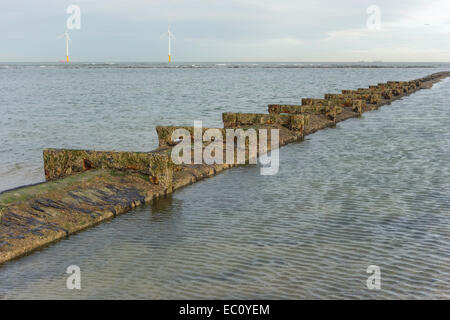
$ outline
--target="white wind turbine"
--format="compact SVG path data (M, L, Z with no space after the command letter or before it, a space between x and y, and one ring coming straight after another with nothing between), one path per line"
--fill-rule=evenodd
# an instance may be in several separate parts
M69 62L69 43L70 39L67 29L64 34L59 37L61 38L65 37L66 47L66 62Z
M161 36L167 35L168 37L168 61L170 64L171 60L171 39L174 38L172 39L176 40L175 36L173 34L170 30L170 24L168 27L168 31L162 35Z

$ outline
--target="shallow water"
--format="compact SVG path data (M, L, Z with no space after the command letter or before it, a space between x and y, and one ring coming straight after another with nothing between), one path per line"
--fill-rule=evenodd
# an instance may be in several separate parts
M153 299L196 298L450 298L450 112L448 100L450 93L450 78L427 90L422 90L378 110L338 124L336 128L323 130L311 135L302 143L291 144L280 149L280 172L274 176L261 176L257 166L235 168L177 191L172 195L66 239L23 258L0 266L0 298L149 298ZM1 152L3 170L21 158L24 178L13 183L39 181L40 159L35 159L44 146L115 148L134 150L148 150L156 146L155 124L191 124L187 119L203 119L205 125L220 125L221 111L262 111L269 102L297 102L300 97L317 96L342 89L361 87L391 79L406 80L434 73L436 69L267 69L260 68L220 69L134 69L125 71L111 71L104 83L87 69L53 70L44 77L49 81L36 83L36 92L43 94L32 102L28 79L1 82L2 88L16 82L24 82L22 107L9 100L10 121L3 121L0 134L9 138L10 153ZM63 84L54 78L58 72L67 81L67 71L80 81L72 93L88 90L70 103ZM80 265L82 290L66 290L66 268L70 265ZM366 288L367 268L370 264L381 267L381 291L371 291ZM3 185L11 178L14 174L0 170ZM61 95L45 95L42 86L58 91ZM116 80L109 93L105 93L107 78ZM173 90L161 84L175 81ZM18 95L6 89L6 98ZM37 78L45 76L31 67Z
M392 68L353 68L359 64L352 64L352 68L338 68L348 64L286 63L265 63L227 64L217 63L173 64L169 69L167 64L34 64L16 64L0 63L0 191L44 180L42 157L42 149L51 147L60 148L93 148L100 150L148 151L157 147L156 125L193 125L193 120L202 120L204 126L222 126L221 113L226 111L249 112L267 112L267 103L299 103L301 97L323 97L324 93L362 87L388 80L409 80L443 70L450 70L450 64L414 64L399 64L385 63L380 66ZM330 69L323 66L335 66Z

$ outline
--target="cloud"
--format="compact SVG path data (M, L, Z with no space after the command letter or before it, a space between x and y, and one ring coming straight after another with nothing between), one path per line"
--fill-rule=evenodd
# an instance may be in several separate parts
M170 22L178 40L174 44L174 57L179 60L246 60L313 60L336 61L336 57L348 61L370 52L380 60L408 60L411 56L407 52L414 52L414 58L420 60L440 58L444 61L450 61L450 22L448 16L450 3L446 0L376 1L381 10L382 30L374 32L366 28L367 15L366 8L373 4L373 0L324 1L268 0L126 0L44 0L33 2L22 0L3 0L0 4L0 28L8 31L0 33L0 51L25 59L53 60L63 55L61 42L55 38L64 31L67 5L74 4L80 5L82 14L81 30L71 32L72 40L71 51L74 60L100 60L113 58L117 60L131 60L135 59L152 61L165 60L167 48L166 40L159 38Z

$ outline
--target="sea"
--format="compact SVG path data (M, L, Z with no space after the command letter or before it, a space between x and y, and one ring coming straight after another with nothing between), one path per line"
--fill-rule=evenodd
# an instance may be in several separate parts
M263 177L258 166L240 166L176 191L171 195L0 266L0 299L450 299L450 78L381 108L307 136L303 142L291 144L281 148L279 173ZM0 64L0 191L44 181L42 150L46 147L130 151L150 151L157 147L156 125L191 125L200 119L204 127L222 126L221 113L226 112L266 113L269 103L299 104L303 97L322 98L324 94L363 87L391 80L411 80L441 71L450 71L450 63L329 63L310 62L294 63L228 62L180 63L4 63ZM67 268L74 265L80 268L81 290L67 289ZM368 287L375 265L380 284L379 288Z

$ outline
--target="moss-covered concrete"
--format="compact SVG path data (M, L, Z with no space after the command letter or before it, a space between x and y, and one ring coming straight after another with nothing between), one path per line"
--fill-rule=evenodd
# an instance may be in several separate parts
M180 142L183 136L178 137L174 137L176 138L175 142L172 138L175 131L181 129L186 130L189 135L191 139L191 143L193 143L195 138L194 133L194 126L157 126L156 129L158 135L159 145L160 148L169 147L174 146ZM218 130L222 136L223 141L226 141L227 134L225 128L206 128L202 127L202 138L206 131L211 129L214 130Z
M305 116L298 114L288 114L288 115L273 113L266 114L246 113L233 113L229 112L222 114L223 124L224 122L224 128L236 128L252 126L271 125L276 125L284 127L295 131L299 131L303 132L305 120Z
M160 184L166 188L171 188L172 178L172 166L170 156L163 152L128 152L106 151L78 150L62 149L45 149L43 153L45 177L48 181L58 179L82 172L94 169L110 169L118 171L131 171L146 175L153 184Z
M317 115L324 115L334 121L337 115L343 112L343 107L335 105L332 105L332 101L329 101L331 105L290 105L272 104L268 105L268 110L269 114L282 114L284 113L294 115L294 114L299 115L304 115L306 118L312 114ZM308 122L307 118L305 122ZM315 98L311 100L316 100Z

